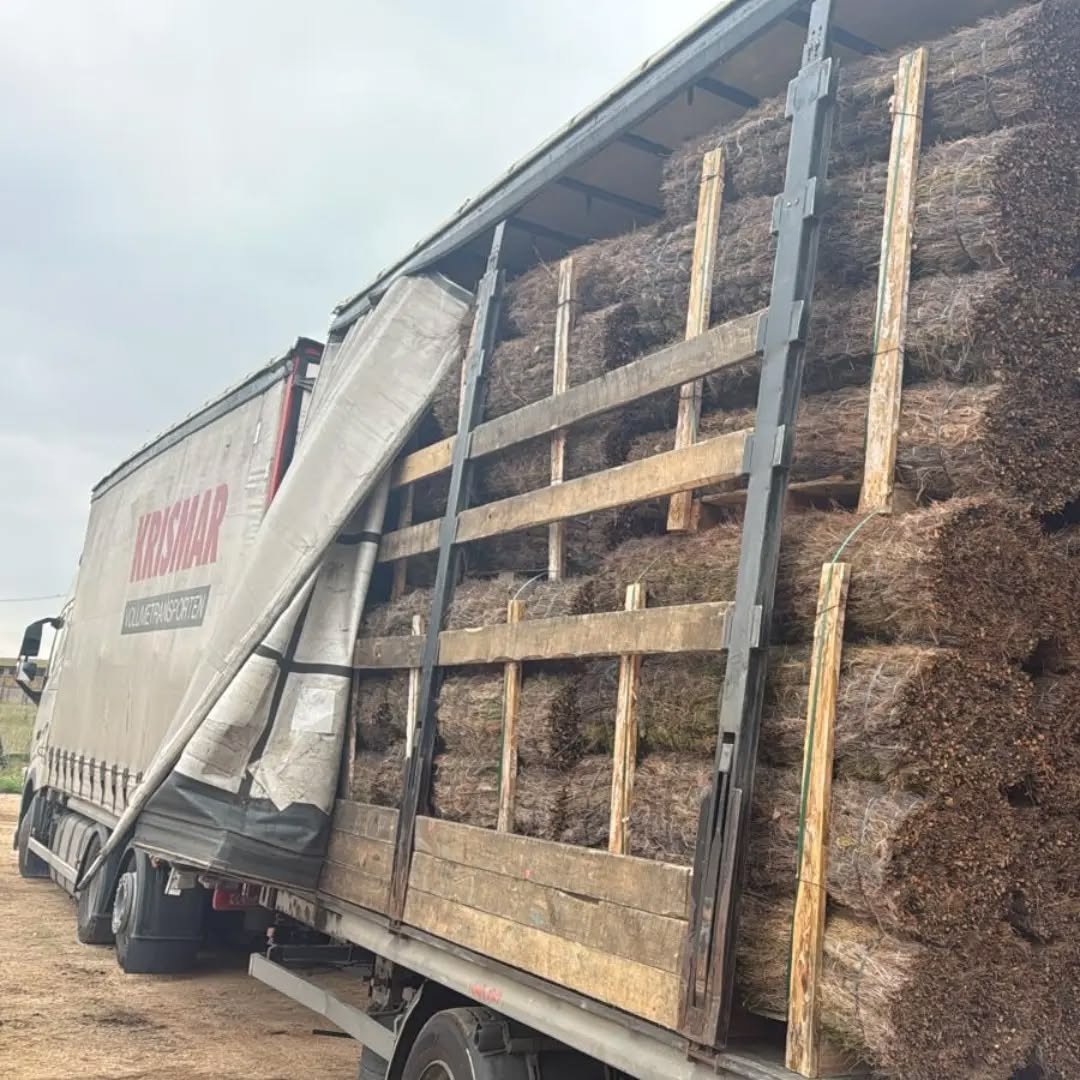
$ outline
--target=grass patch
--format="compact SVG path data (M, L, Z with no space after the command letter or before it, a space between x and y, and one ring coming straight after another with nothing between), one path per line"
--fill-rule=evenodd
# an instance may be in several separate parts
M36 710L36 705L28 702L0 702L0 745L8 757L28 754Z
M9 755L4 766L0 771L0 794L21 794L23 787L23 772L28 760L24 755Z

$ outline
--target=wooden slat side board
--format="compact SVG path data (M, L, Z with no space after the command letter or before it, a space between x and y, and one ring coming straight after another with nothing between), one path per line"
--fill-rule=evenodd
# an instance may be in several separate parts
M385 842L357 836L339 831L333 829L326 854L327 861L358 870L372 877L388 880L393 853L391 845Z
M688 868L523 836L499 832L426 817L417 818L416 851L443 860L539 884L569 890L579 895L681 920L688 919L690 872Z
M373 876L349 866L328 861L324 863L319 883L319 892L381 914L386 914L388 910L389 882L387 878Z
M556 397L545 399L478 426L473 432L470 458L480 458L526 440L549 434L662 391L672 389L726 367L737 365L756 358L759 324L764 312L756 312L717 326L693 340L680 342L577 386ZM447 470L450 466L454 436L415 451L400 460L394 468L392 486L396 488Z
M337 800L331 829L392 844L394 838L398 814L395 809L382 807L350 800Z
M679 980L689 909L690 870L680 867L419 816L404 916L404 923L672 1029L678 1024ZM323 894L382 913L387 911L390 856L397 811L343 800L336 804L330 848L318 888Z
M671 1029L678 1027L679 981L675 975L506 919L414 889L409 889L404 914L405 923L455 943Z
M718 147L704 154L691 276L686 338L693 339L706 332L709 322L713 280L718 244L718 227L724 192L724 148ZM697 441L703 389L702 381L698 379L683 385L680 391L679 409L675 437L675 448L682 448ZM693 530L693 492L686 491L674 495L669 505L668 528L671 532Z
M567 257L560 262L556 316L552 396L557 397L565 392L569 385L569 349L577 302L577 282L573 257ZM549 526L549 557L548 576L550 580L561 580L565 574L566 562L566 521L556 521ZM561 429L552 434L550 480L552 485L563 483L565 477L566 429Z
M439 664L444 666L568 659L590 656L611 656L723 651L731 603L716 602L629 611L606 612L552 619L526 620L518 623L444 632L440 635ZM357 639L353 662L357 668L371 670L416 668L423 642L411 636Z
M928 52L924 47L901 58L897 76L889 173L887 187L875 335L875 358L868 410L865 464L860 512L888 510L891 506L899 432L915 210L915 196L926 93Z
M834 733L846 607L850 576L850 563L826 563L822 570L811 660L811 680L804 751L802 809L804 831L800 849L791 949L786 1066L806 1077L819 1077L824 1039L819 1022L826 911L826 882L828 874L828 845L834 754Z
M612 468L563 483L465 510L459 515L456 542L463 543L543 525L569 517L616 508L731 479L743 475L744 449L750 430L729 433L690 446ZM438 549L441 518L385 534L379 547L378 562L389 562Z
M583 896L575 892L466 866L418 853L413 864L409 886L450 901L516 922L673 974L679 970L687 922Z

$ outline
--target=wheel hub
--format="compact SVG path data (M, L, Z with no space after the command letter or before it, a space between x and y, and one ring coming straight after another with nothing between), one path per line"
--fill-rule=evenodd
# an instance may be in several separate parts
M136 885L135 873L128 871L121 875L118 884L111 917L111 927L114 935L122 933L128 925L134 905Z

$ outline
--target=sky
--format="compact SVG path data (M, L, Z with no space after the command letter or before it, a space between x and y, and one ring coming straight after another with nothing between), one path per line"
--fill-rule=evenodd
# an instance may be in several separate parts
M0 465L6 484L0 511L0 657L16 652L25 623L59 609L61 599L18 600L68 592L81 550L91 485L124 457L247 372L284 351L299 334L323 339L333 305L365 284L501 172L708 11L708 0L516 0L468 0L451 6L434 0L307 0L3 0L0 20L0 329L5 346L0 414Z

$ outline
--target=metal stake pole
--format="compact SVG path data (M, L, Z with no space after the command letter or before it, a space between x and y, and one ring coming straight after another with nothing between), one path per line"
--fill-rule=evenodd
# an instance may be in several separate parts
M437 569L423 653L418 698L419 726L412 756L406 763L405 785L397 826L389 895L389 915L394 922L401 922L414 843L416 816L428 801L436 731L435 708L439 685L438 650L439 636L456 587L459 548L456 541L459 514L469 506L472 468L469 459L472 432L482 413L487 362L493 349L499 317L504 274L500 267L505 221L495 228L486 271L477 296L476 327L467 363L458 434L454 444L447 510L440 527Z
M756 423L749 450L749 482L725 680L720 709L720 727L712 789L703 807L694 869L693 908L685 974L684 1031L695 1043L712 1047L726 1043L731 1011L739 895L755 767L783 514L793 447L793 428L801 387L804 347L817 261L819 214L831 138L836 71L831 55L832 0L813 0L801 69L789 87L787 111L792 123L784 193L775 202L773 228L777 243L770 306L761 341L763 354Z

